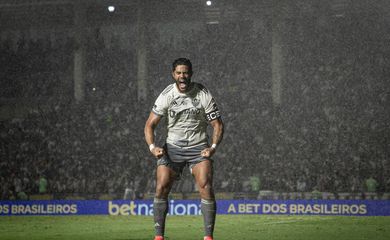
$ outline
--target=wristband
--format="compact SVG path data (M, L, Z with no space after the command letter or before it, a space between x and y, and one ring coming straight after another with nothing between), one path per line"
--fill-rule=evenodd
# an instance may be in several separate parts
M152 152L155 147L155 145L153 143L149 145L149 150Z
M213 143L215 144L212 144L211 148L216 149L217 148L217 144Z

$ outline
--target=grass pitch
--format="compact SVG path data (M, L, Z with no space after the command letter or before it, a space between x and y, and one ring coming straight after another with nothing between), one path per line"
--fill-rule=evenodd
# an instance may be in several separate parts
M218 215L214 239L219 240L241 239L250 240L259 240L263 239L272 240L314 240L349 240L369 240L390 239L390 217L352 217L330 216L293 216L251 215ZM154 235L152 217L138 216L25 216L1 216L0 221L0 239L27 239L74 240L152 240ZM168 216L167 220L166 235L166 240L203 240L202 220L201 216Z

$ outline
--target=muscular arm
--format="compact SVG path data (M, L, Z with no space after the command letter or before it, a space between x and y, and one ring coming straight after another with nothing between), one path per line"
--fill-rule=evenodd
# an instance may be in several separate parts
M212 144L216 144L217 145L222 141L224 130L224 126L223 122L221 118L217 118L219 119L212 120L210 123L213 129L212 140ZM209 148L204 149L201 153L202 156L205 157L210 157L215 153L216 149L214 148L209 147Z
M144 130L145 140L149 147L150 144L154 144L155 139L154 138L154 131L161 119L161 116L158 115L153 112L151 112L147 121L146 122ZM164 150L161 148L156 146L155 148L151 150L152 154L156 157L158 158L162 156L164 154Z
M212 142L212 144L217 144L217 145L222 141L224 130L224 125L221 118L219 118L210 122L211 125L213 129Z

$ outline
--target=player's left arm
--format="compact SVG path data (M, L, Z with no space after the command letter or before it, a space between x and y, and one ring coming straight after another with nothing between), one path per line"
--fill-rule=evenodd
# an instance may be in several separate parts
M204 157L211 157L216 151L216 149L220 142L222 141L224 132L224 125L222 120L219 116L219 118L212 120L209 122L213 129L212 140L212 145L209 147L203 150L202 149L201 155Z

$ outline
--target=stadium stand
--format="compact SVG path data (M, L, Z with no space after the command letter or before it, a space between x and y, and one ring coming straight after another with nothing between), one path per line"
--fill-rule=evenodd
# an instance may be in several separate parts
M1 105L18 108L0 116L0 199L22 199L21 192L26 193L29 199L59 199L73 198L75 193L83 199L112 198L135 198L152 199L154 190L154 162L144 142L142 128L156 96L171 79L167 75L171 59L184 53L194 59L198 68L194 78L207 86L219 102L227 131L215 157L215 189L219 197L271 199L389 199L390 185L389 137L390 131L388 125L390 112L388 75L390 75L389 46L382 38L388 33L388 23L378 20L375 29L371 24L376 21L374 14L370 17L372 21L363 21L358 14L343 19L344 23L318 25L302 18L290 18L285 27L301 33L284 36L282 100L276 102L272 93L271 51L272 47L272 35L266 17L258 19L257 12L253 19L217 25L193 30L193 34L179 35L177 41L183 44L179 46L168 37L151 27L147 65L152 67L148 71L148 85L146 91L150 99L137 99L135 47L125 34L117 29L118 39L98 28L93 36L89 36L86 52L86 95L83 102L75 102L71 67L74 57L71 50L75 42L71 35L52 33L56 40L53 44L50 38L28 39L29 32L21 33L19 41L12 41L4 31L0 44ZM182 199L199 199L191 180L175 186L174 193ZM47 178L47 195L39 195L37 180L41 175ZM259 192L252 193L248 179L249 175L259 177ZM375 193L368 193L364 183L370 176L377 181ZM125 189L133 189L133 195L124 197ZM370 44L360 45L368 35ZM17 74L20 69L29 69L24 74ZM122 42L131 45L124 48Z
M29 198L29 200L53 200L53 195L51 194L33 194L35 195L30 195Z
M364 195L364 199L369 200L378 200L379 198L378 194L373 192L364 192L363 195Z
M260 190L258 194L257 199L262 200L267 200L274 199L274 196L278 193L273 192L275 191L267 190Z
M381 199L384 200L390 200L390 193L387 192L383 193L383 194Z
M230 192L219 192L215 193L216 200L217 199L233 199L234 197L234 193Z

